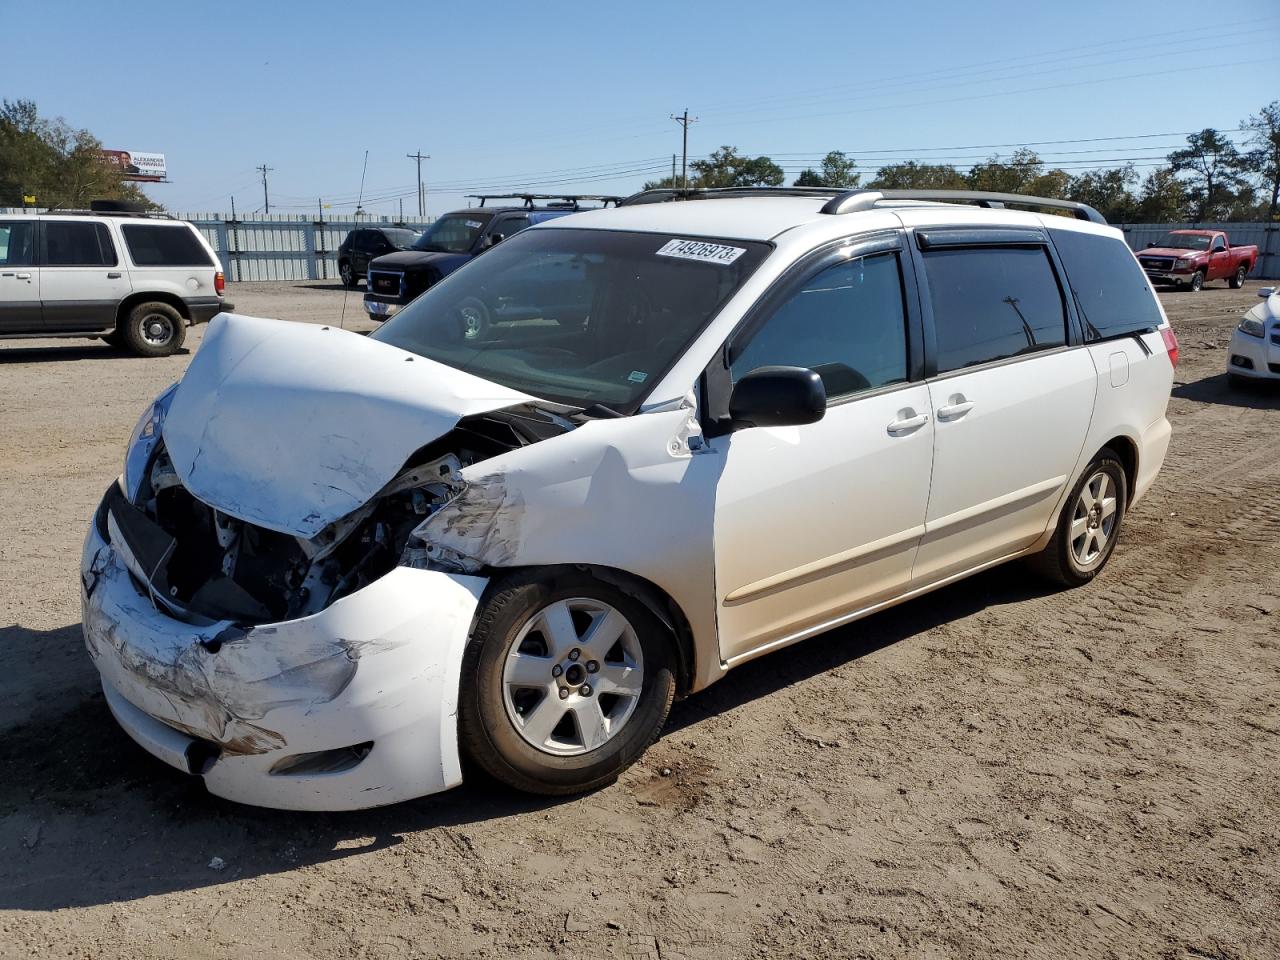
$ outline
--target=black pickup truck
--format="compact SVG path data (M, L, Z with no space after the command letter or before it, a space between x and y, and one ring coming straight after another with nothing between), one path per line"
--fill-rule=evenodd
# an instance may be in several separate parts
M376 321L385 320L441 279L498 242L532 225L586 209L579 205L582 201L595 201L603 205L618 202L616 197L571 195L512 194L477 196L480 206L451 212L434 221L408 249L380 256L369 262L364 306L370 318ZM485 206L490 200L521 200L521 205ZM534 205L537 200L555 201L543 206Z

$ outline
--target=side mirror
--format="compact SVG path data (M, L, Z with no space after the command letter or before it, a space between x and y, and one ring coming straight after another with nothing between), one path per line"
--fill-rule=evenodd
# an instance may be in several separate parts
M1263 287L1258 289L1257 294L1261 298L1270 298L1276 291L1276 287Z
M1147 248L1152 248L1156 246L1156 242L1152 241L1153 242L1148 242L1146 245Z
M821 421L826 409L826 391L821 377L811 369L787 366L765 366L752 371L736 382L730 397L729 408L732 430L756 427L800 425Z
M491 247L496 245L505 239L505 235L500 233L492 233L487 238L485 244L486 248Z

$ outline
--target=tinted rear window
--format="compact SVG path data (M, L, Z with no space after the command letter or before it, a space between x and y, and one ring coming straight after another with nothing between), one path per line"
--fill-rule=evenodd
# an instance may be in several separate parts
M1066 314L1062 296L1046 251L1042 248L997 246L977 248L937 249L924 254L933 313L939 373L1061 346L1066 343Z
M213 261L190 228L178 225L138 224L126 224L121 227L134 263L139 266L165 266L180 267L213 266Z
M46 253L45 266L114 266L118 263L116 252L108 230L104 224L80 221L56 221L50 220L45 222L45 245Z
M1066 230L1050 230L1051 235L1065 268L1068 281L1084 321L1086 340L1104 339L1158 327L1162 320L1155 297L1142 271L1125 243L1117 238Z

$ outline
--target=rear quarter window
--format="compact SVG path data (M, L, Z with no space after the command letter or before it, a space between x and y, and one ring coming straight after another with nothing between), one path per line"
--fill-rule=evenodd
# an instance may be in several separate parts
M1067 230L1050 229L1050 234L1066 271L1068 282L1084 322L1086 341L1096 341L1153 329L1163 323L1156 299L1141 269L1126 244L1118 238Z
M133 262L139 266L192 267L213 266L213 261L191 228L179 225L137 224L124 224L121 228Z

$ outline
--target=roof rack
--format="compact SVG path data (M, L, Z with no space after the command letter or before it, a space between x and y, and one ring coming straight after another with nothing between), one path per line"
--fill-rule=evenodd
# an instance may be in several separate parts
M50 209L39 213L40 216L53 216L66 215L133 218L149 219L172 220L178 219L169 214L160 212L125 211L117 210L69 209Z
M611 195L536 194L531 193L512 193L493 195L467 195L468 199L479 199L482 208L488 200L514 199L521 200L526 208L532 208L536 200L557 201L549 206L570 206L575 210L579 209L579 202L584 201L601 202L605 207L611 203L616 206L620 204L623 198Z
M842 192L824 205L821 212L827 214L844 214L872 209L881 201L900 200L974 204L986 208L1000 208L1013 206L1069 210L1077 219L1106 224L1105 218L1094 208L1079 202L1027 195L982 191L914 189L856 189Z
M657 188L641 191L622 200L618 206L689 200L761 196L814 197L836 197L847 192L845 188L835 187L724 187L720 188Z

